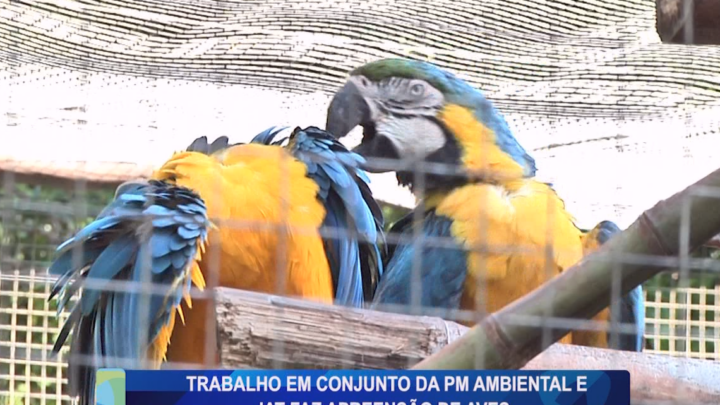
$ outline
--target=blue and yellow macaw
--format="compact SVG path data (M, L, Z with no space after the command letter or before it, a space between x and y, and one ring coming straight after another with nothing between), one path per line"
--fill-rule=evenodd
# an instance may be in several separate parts
M418 199L425 247L416 255L412 225L414 213L396 223L391 230L405 240L390 248L386 271L378 286L374 305L410 305L413 280L420 280L419 302L424 307L447 309L474 309L479 301L487 311L494 312L538 287L550 278L575 264L586 254L595 249L618 228L610 222L604 222L588 233L579 229L550 185L534 180L536 169L535 161L514 138L504 118L480 92L456 76L429 63L403 59L384 59L366 64L352 71L348 80L334 96L328 109L327 130L341 138L358 125L363 128L363 141L353 151L366 157L403 160L410 168L449 165L460 166L462 171L441 167L425 175L420 189L412 170L401 169L396 173L399 184L409 186ZM644 317L642 289L638 288L622 299L621 322L635 325L634 338L621 340L620 349L641 351L643 345ZM565 337L562 342L608 348L609 333L579 332ZM420 258L418 279L413 279L413 259ZM547 264L545 247L552 246L552 258ZM609 313L606 309L595 320L609 320ZM389 169L374 167L367 166L368 171L383 172Z
M57 353L73 330L69 368L70 395L81 395L81 404L93 404L95 369L99 367L160 368L164 360L192 364L194 368L217 365L216 331L206 328L215 311L208 299L190 299L191 285L203 290L207 280L217 279L220 286L293 296L356 307L370 301L382 272L383 215L368 186L366 174L360 168L364 158L351 152L324 130L296 128L289 137L274 141L278 132L272 128L256 136L250 144L229 145L225 136L208 145L206 137L198 138L185 152L176 153L146 181L125 183L117 189L114 199L95 220L58 248L58 255L48 272L59 277L50 296L59 295L59 311L82 286L83 291L53 348ZM141 286L153 281L155 290L142 296ZM122 281L147 283L133 286L112 285ZM185 327L175 327L176 312ZM336 235L320 234L326 228L332 228ZM275 291L279 281L284 281L284 291Z

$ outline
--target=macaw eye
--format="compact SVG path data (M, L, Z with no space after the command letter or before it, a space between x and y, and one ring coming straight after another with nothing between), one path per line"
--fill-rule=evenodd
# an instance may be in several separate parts
M410 89L410 94L413 96L419 96L423 94L424 92L424 85L419 83L415 83L417 84L412 85Z

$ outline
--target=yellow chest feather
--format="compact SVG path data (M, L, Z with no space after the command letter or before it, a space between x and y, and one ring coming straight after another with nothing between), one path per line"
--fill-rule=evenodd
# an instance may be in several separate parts
M485 308L492 313L537 287L550 278L579 261L583 253L581 231L574 225L572 217L565 211L564 204L550 187L537 181L523 179L507 182L502 185L474 184L456 189L437 203L436 212L453 220L451 231L453 235L468 251L468 275L462 302L462 308L475 308L480 297L485 297Z
M306 167L281 148L253 144L232 147L218 157L186 152L177 154L159 171L174 175L178 183L197 191L206 203L209 216L217 228L208 235L208 248L200 267L209 283L213 278L209 270L220 269L219 284L223 286L265 292L301 296L332 301L332 288L329 268L319 232L325 213L324 208L317 198L318 185L306 176ZM278 291L277 286L284 286L284 291Z

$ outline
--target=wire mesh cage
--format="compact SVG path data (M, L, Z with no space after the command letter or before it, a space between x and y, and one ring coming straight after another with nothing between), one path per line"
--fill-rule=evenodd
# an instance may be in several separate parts
M510 127L552 182L568 211L590 229L598 218L629 224L645 209L716 168L714 135L720 128L720 48L662 45L660 37L692 43L699 32L691 23L694 10L683 1L680 21L671 31L656 33L656 4L642 0L618 2L560 1L555 4L521 0L504 2L444 2L431 7L417 1L360 3L299 1L286 4L235 2L72 2L68 4L8 1L0 3L0 87L8 97L0 97L6 115L7 155L0 162L3 178L0 232L0 405L71 403L68 387L68 342L55 358L51 352L70 311L57 312L57 300L47 300L57 278L46 273L58 246L91 222L113 198L118 183L148 175L164 161L199 135L218 136L239 127L245 140L271 125L320 125L331 97L354 67L381 57L404 56L436 63L484 92L508 120ZM708 244L693 253L694 267L671 268L644 283L644 352L718 362L720 353L720 278L717 273L720 250ZM479 284L471 310L426 308L420 306L422 254L415 254L409 306L379 308L388 311L435 316L465 324L473 324L488 314L485 285ZM383 210L386 232L416 205L410 191L397 189L395 177L373 176L371 187ZM468 167L369 158L366 162L412 173L416 193L434 204L427 176L456 174ZM411 243L438 248L455 243L450 236L429 239L418 225L403 235L387 232L387 243ZM606 322L570 321L547 314L541 325L593 331L622 330L622 326ZM520 241L510 246L470 246L481 255L504 248L511 254L548 257L547 246L521 246ZM286 243L278 243L271 261L280 269L289 258ZM209 323L197 352L210 353L216 331ZM346 228L320 230L328 239L360 238ZM282 276L267 276L277 282L271 294L295 296ZM269 224L227 223L211 218L220 227L257 230ZM219 270L204 275L208 285L224 284ZM207 266L218 266L212 239L207 250ZM281 176L280 196L297 190ZM110 289L135 292L138 286L119 283ZM192 292L193 299L212 296L212 290ZM521 296L509 289L504 298L508 303ZM412 218L422 224L424 212L417 210ZM171 354L165 366L190 366L174 362ZM489 210L486 202L478 201L478 211ZM479 260L478 268L491 269L492 265ZM611 294L616 302L621 294L615 287Z
M48 278L33 272L23 275L18 272L11 274L4 274L2 294L3 304L2 325L3 343L2 378L2 390L9 403L69 403L70 398L62 393L67 385L66 365L61 359L51 359L48 355L62 322L66 320L66 316L57 318L53 307L47 300L50 284Z
M2 357L1 391L14 403L44 404L49 403L70 403L70 398L65 391L67 384L67 345L56 359L51 356L52 346L67 318L67 310L58 318L56 312L56 302L47 300L54 279L41 270L48 261L55 246L93 218L92 213L98 212L97 207L85 210L85 216L76 217L77 206L69 202L38 202L48 197L68 200L66 195L48 187L37 187L36 192L12 205L12 198L5 197L6 220L3 224L3 267L17 268L12 271L3 271L0 314ZM717 300L720 295L720 288L714 278L694 276L690 287L678 287L677 273L665 273L645 284L646 312L645 352L697 358L718 361L720 357L717 347L719 337ZM111 199L112 187L97 193L96 200ZM39 228L44 237L30 234ZM22 226L34 221L33 226ZM12 219L6 217L21 213Z

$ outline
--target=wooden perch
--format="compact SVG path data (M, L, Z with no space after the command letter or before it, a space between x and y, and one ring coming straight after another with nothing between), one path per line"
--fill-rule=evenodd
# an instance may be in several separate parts
M222 366L226 368L339 369L406 369L458 339L469 328L437 317L421 317L365 310L352 309L306 301L219 287L216 291L216 309ZM631 395L633 400L662 401L677 400L683 403L720 403L720 363L700 360L555 344L527 364L524 369L584 369L601 370L616 369L629 370L631 374Z

